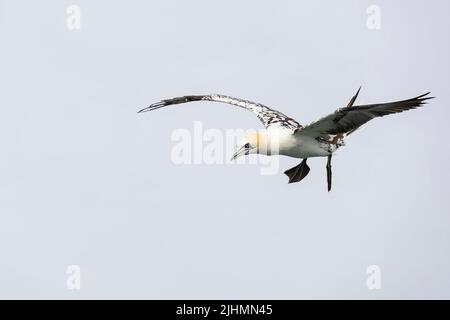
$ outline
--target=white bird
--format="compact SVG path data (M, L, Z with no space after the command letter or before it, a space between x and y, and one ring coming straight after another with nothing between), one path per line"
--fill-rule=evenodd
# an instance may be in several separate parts
M283 155L296 158L304 159L300 164L284 172L289 178L289 183L299 182L311 171L306 160L311 157L327 157L327 177L328 191L331 191L331 159L334 152L340 147L344 145L344 138L371 119L416 108L424 105L426 100L434 98L427 95L431 92L409 99L395 102L353 106L361 88L359 88L346 107L340 108L334 112L308 125L303 126L293 119L280 112L258 103L218 94L204 95L192 95L163 100L139 111L141 113L161 108L169 105L185 103L195 101L205 101L220 102L238 106L253 112L265 126L266 130L245 136L241 145L232 157L232 160L240 156L257 153L267 155Z

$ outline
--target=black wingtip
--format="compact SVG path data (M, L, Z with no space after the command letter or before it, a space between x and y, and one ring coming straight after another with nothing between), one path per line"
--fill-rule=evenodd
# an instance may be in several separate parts
M137 113L142 113L158 109L164 107L166 105L164 101L160 102L158 102L151 105L138 111Z
M426 96L430 94L432 92L430 91L428 92L423 94L416 97L417 98L421 98Z
M355 102L359 94L362 87L363 86L360 86L357 91L355 95L352 97L347 106L347 108L351 108Z
M355 101L358 96L361 90L362 86L363 85L360 85L354 97Z
M428 103L427 102L427 101L435 98L434 96L427 96L432 92L427 92L427 93L420 95L412 99L413 100L418 101L418 105L420 106Z
M152 110L151 107L151 106L144 108L138 111L137 113L142 113L147 112Z
M423 101L431 99L432 99L436 98L434 97L427 96L432 93L430 92L426 92L428 93L425 93L414 98L415 99L417 99Z

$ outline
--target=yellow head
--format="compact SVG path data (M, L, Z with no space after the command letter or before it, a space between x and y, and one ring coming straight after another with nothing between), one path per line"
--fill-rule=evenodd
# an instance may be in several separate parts
M245 135L240 144L237 150L233 156L232 156L231 160L235 160L238 156L253 154L257 153L264 154L270 154L266 151L268 150L267 145L267 132L260 132L252 133Z

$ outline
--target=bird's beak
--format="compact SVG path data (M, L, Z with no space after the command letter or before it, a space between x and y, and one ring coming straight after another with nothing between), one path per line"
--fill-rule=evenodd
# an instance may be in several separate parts
M233 155L230 160L231 161L235 160L237 158L240 156L247 154L248 154L248 150L243 146L237 150Z

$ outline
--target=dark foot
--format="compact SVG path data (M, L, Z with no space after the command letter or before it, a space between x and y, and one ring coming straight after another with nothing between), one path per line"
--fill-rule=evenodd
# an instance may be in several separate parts
M329 155L328 158L326 167L327 171L327 176L328 192L331 190L332 181L332 177L331 162L332 155Z
M300 164L284 172L289 178L289 183L299 182L300 181L307 176L310 170L310 169L306 162L307 162L307 158L305 158Z

